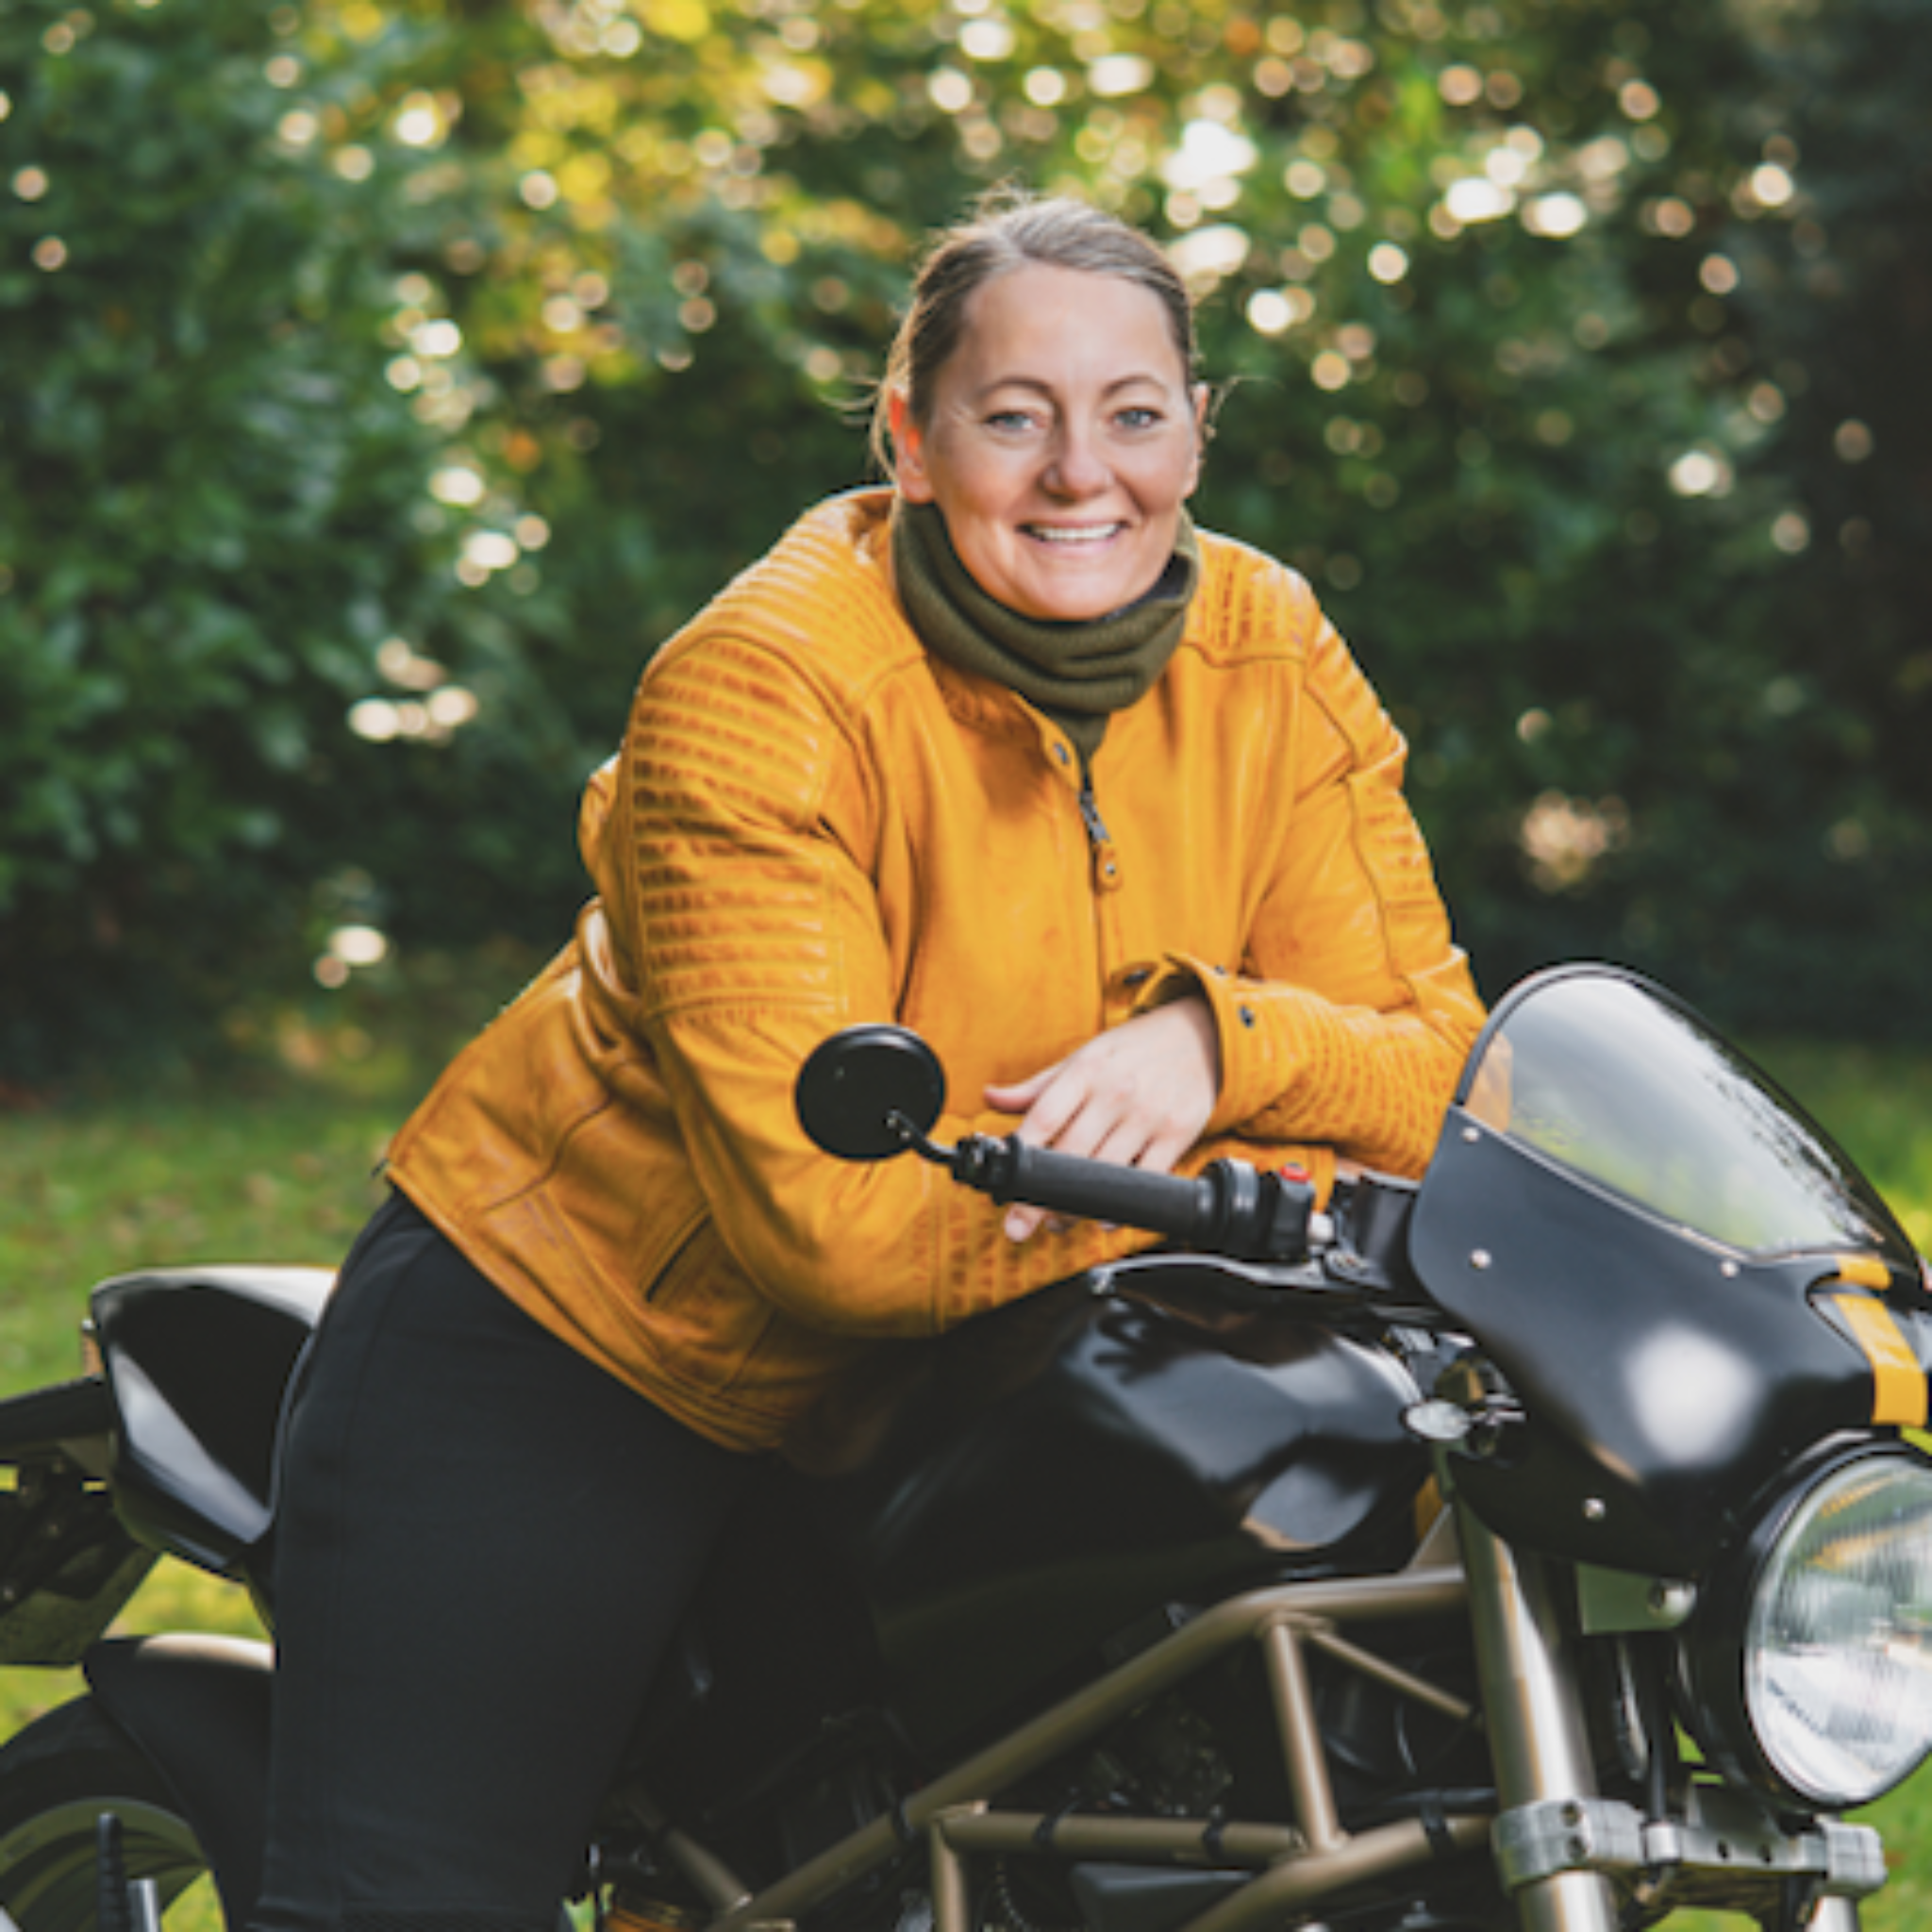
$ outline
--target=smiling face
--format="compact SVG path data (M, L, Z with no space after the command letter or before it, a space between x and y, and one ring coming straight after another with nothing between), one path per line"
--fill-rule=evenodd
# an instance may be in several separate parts
M1206 391L1191 387L1163 304L1150 290L1118 276L1031 264L996 276L973 292L958 346L937 375L926 421L914 421L903 395L891 400L899 491L909 502L938 504L962 565L988 594L1024 616L1067 622L1103 617L1133 602L1155 586L1173 554L1180 509L1197 481Z

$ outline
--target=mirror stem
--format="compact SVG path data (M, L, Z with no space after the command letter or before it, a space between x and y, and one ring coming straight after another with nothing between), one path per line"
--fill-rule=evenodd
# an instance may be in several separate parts
M928 1139L914 1121L898 1109L892 1109L885 1117L885 1126L908 1147L928 1161L940 1166L950 1168L954 1164L955 1151L941 1146Z

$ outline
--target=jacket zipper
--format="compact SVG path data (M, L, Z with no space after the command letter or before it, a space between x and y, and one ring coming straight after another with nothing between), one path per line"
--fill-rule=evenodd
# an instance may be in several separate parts
M1119 860L1108 830L1101 816L1090 776L1083 774L1079 795L1079 809L1090 840L1095 889L1101 891L1114 890L1119 884Z

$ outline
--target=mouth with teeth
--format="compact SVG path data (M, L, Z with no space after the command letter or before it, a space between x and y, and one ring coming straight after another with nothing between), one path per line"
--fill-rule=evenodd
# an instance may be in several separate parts
M1123 533L1126 525L1121 523L1115 523L1084 526L1070 526L1029 525L1022 526L1024 534L1032 540L1058 546L1077 546L1102 543Z

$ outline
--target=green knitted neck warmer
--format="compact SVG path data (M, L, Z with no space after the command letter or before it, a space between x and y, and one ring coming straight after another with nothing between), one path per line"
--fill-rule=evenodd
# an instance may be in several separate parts
M960 562L938 506L902 501L893 508L892 556L898 592L912 625L928 648L953 666L992 678L1017 691L1068 731L1086 764L1098 748L1110 713L1131 705L1153 687L1180 641L1199 573L1199 548L1190 518L1182 510L1173 560L1147 596L1097 621L1061 623L1025 617L990 597Z

